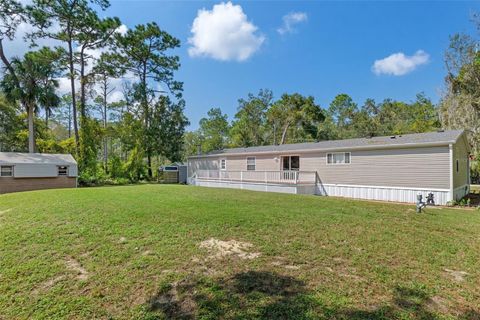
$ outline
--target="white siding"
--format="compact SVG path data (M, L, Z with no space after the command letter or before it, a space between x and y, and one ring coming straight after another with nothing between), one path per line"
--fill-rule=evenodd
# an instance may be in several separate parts
M418 194L422 194L424 201L429 193L433 193L435 203L441 205L445 205L449 200L450 193L448 189L434 189L412 188L379 187L371 186L339 185L324 184L324 185L319 184L317 187L317 194L322 195L343 197L359 199L364 199L386 201L412 203L416 203L416 198Z
M68 175L70 177L77 177L78 175L78 170L77 165L69 165L68 168L69 166Z
M19 178L28 178L49 177L58 177L58 166L53 164L14 164L14 177ZM72 165L68 165L69 169L68 172L68 176L73 177L77 177L77 166Z

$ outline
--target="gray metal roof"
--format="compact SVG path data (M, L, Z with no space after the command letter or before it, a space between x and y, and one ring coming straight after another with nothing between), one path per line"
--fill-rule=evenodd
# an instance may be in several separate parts
M258 153L294 151L316 151L341 149L374 149L379 148L415 146L424 145L437 145L455 143L463 133L463 130L450 130L443 131L401 135L351 139L341 140L333 140L310 143L305 143L291 144L263 146L243 148L235 148L213 151L207 154L200 155L192 157L199 157L212 155L240 154L247 153Z
M7 152L0 152L0 164L44 164L65 165L76 164L76 162L72 155L68 154L56 154L34 153L29 153Z

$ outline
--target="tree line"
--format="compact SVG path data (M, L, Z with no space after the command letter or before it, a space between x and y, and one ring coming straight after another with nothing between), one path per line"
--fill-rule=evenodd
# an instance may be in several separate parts
M418 133L432 131L440 129L441 125L437 106L422 93L417 95L415 101L409 103L387 99L377 103L372 99L367 99L363 104L359 105L347 94L338 94L327 108L321 108L311 96L303 96L299 94L284 94L276 101L271 90L263 89L256 94L250 94L244 99L239 99L237 111L231 123L220 108L213 108L207 112L207 116L200 120L198 130L186 133L185 138L185 143L188 155L198 153L199 146L203 153L230 147L246 147L266 145L278 145L288 143L313 142L317 141L411 133Z
M182 159L183 134L188 121L184 114L185 102L182 96L183 84L175 79L175 73L180 67L179 57L172 52L181 45L179 40L160 28L155 22L137 25L132 29L122 31L121 20L116 17L102 17L98 14L108 8L109 0L34 0L27 6L13 0L5 0L0 3L0 58L4 67L0 85L1 90L0 103L0 145L2 151L63 152L73 153L78 162L82 182L95 181L98 177L123 178L132 181L153 177L155 164L164 159L175 161ZM17 29L22 23L31 26L24 40L29 42L32 49L21 57L12 57L5 49L4 43L17 38ZM124 78L129 80L122 83L123 99L119 102L112 102L113 81ZM69 92L61 97L58 93L59 81L68 78ZM38 48L39 39L51 41L55 46Z

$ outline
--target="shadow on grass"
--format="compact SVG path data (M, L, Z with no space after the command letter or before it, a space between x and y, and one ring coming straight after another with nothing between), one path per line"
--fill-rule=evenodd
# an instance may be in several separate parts
M441 310L434 310L439 308L423 288L411 287L399 287L395 288L393 297L390 303L369 310L361 309L351 309L347 307L335 305L321 298L321 292L308 290L304 282L292 277L264 271L249 271L237 274L229 278L214 279L203 277L191 277L175 283L165 285L159 290L158 294L150 298L148 305L149 319L263 319L355 319L359 320L368 319L374 320L383 319L440 319ZM480 319L480 313L473 311L469 311L464 314L458 316L458 319Z

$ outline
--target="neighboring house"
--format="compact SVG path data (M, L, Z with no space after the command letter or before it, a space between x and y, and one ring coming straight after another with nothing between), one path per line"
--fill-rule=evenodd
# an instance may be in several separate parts
M52 154L28 153L0 152L0 194L12 192L42 189L61 188L72 188L77 186L77 164L74 158L69 154Z
M445 204L452 199L459 200L469 192L469 146L464 131L440 131L425 133L307 143L228 149L190 157L188 161L189 184L205 186L249 189L253 190L338 196L354 198L404 202L415 202L417 194L421 193L424 197L433 192L436 204Z

